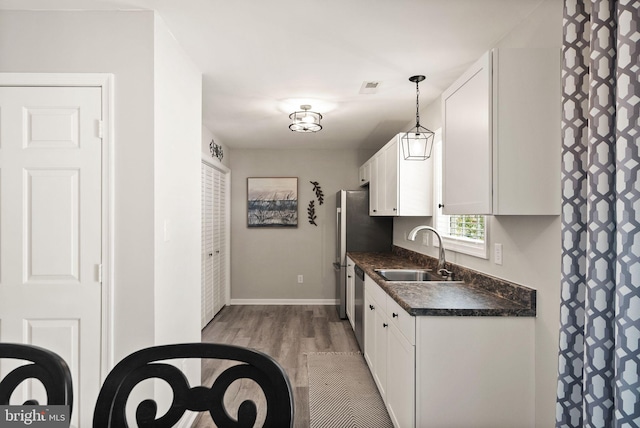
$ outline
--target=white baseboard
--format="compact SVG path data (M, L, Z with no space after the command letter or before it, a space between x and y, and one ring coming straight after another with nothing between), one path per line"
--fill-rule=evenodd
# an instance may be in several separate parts
M229 305L338 305L338 300L336 299L230 299Z

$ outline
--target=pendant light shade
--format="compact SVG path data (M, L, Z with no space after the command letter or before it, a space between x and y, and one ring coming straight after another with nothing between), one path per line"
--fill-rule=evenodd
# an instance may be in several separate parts
M405 160L426 160L431 156L435 133L420 125L419 110L419 83L426 78L422 75L409 77L410 82L416 82L416 126L401 136L401 143L403 154Z
M316 112L310 111L311 107L310 105L300 105L301 111L296 111L288 116L292 121L288 128L293 131L306 133L311 132L316 132L322 129L321 121L322 115Z

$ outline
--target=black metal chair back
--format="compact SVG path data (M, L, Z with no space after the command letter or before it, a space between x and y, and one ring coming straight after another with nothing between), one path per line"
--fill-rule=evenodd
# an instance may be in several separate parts
M240 379L250 379L256 382L264 393L267 405L264 428L281 428L292 427L294 410L292 390L288 377L280 365L268 355L257 351L236 346L210 343L189 343L153 347L140 350L126 357L114 367L107 377L101 389L95 409L93 423L93 428L129 428L126 416L125 405L133 388L146 379L155 378L164 380L173 391L173 400L165 415L157 416L157 403L150 399L140 402L136 410L136 422L139 427L171 428L179 421L187 410L198 412L208 411L216 425L221 428L234 427L253 427L257 418L257 406L252 400L245 400L239 406L237 419L231 417L227 411L223 401L225 393L232 383ZM228 368L217 377L210 388L205 386L190 387L183 372L171 364L157 361L186 358L230 360L242 363Z
M61 357L52 351L32 345L8 343L0 343L0 358L21 360L31 362L16 368L3 377L0 383L0 405L9 405L10 398L18 386L27 379L38 379L43 385L47 395L47 405L68 405L71 413L73 401L73 394L72 379L69 367ZM22 404L29 405L39 405L38 401L34 399L28 399Z

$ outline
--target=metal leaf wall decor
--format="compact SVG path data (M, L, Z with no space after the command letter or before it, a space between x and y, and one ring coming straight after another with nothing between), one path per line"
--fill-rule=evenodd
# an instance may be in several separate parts
M215 157L222 161L224 155L222 146L215 143L213 139L212 139L209 145L210 150L212 157Z
M312 200L309 203L308 210L307 208L308 213L308 217L309 223L317 227L317 223L315 221L316 217L315 212L315 202L316 201Z
M319 205L322 205L324 200L324 195L322 191L321 187L317 181L311 181L309 182L313 185L313 189L316 195L316 197L319 203Z

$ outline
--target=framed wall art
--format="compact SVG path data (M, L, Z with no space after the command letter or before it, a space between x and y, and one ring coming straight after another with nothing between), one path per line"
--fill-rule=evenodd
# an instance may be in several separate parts
M247 180L247 224L249 228L272 227L297 227L298 221L298 177L249 177Z

